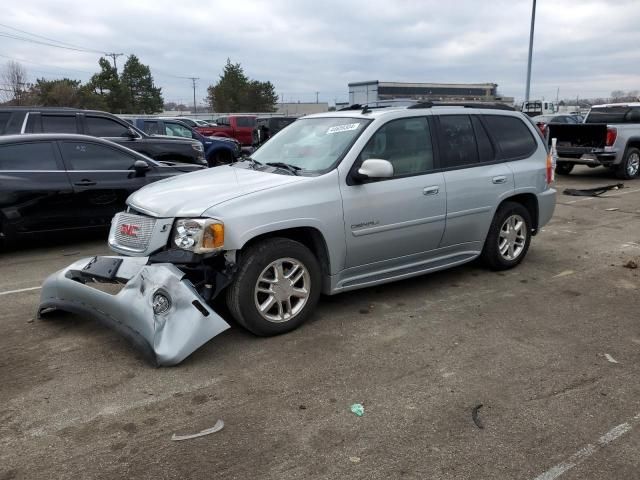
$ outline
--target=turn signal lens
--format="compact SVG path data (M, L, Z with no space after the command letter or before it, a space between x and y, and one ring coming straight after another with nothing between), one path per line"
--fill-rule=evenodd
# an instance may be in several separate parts
M215 249L220 248L224 246L224 226L218 223L214 223L207 226L205 233L203 237L202 247L205 249Z

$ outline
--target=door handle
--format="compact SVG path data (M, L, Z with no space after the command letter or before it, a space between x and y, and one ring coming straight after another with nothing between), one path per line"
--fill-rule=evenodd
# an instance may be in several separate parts
M496 176L492 178L492 183L495 184L505 184L507 180L507 178L508 177L500 175L502 176Z
M96 182L94 181L84 179L82 180L74 183L74 185L79 186L92 186L96 185Z
M439 193L439 186L431 186L429 187L425 187L423 190L423 195L435 195Z

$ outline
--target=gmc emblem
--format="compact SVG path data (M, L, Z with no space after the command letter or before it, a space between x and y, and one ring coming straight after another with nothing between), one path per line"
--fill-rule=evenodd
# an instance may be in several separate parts
M137 233L139 229L140 228L136 225L126 224L122 224L120 227L120 233L127 236L133 237L137 237Z

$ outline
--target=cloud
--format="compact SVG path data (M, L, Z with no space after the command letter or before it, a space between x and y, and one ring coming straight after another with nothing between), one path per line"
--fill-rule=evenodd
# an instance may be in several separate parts
M142 0L134 2L115 0L99 4L74 0L29 0L4 6L0 23L90 49L136 54L142 62L151 65L157 85L162 86L165 99L191 103L191 81L180 77L199 77L198 98L206 96L206 86L216 81L227 58L241 63L249 77L271 81L286 100L313 101L318 90L321 100L347 100L347 82L370 80L433 82L496 82L501 93L519 98L524 95L531 4L529 0L480 2L468 0L438 1L322 0L218 1L194 1ZM554 98L559 87L561 97L584 97L607 96L614 89L640 89L640 32L640 11L635 0L566 0L562 2L538 1L532 81L532 97ZM32 77L69 76L85 80L97 69L98 56L0 38L0 55L21 59ZM12 32L0 26L0 32Z

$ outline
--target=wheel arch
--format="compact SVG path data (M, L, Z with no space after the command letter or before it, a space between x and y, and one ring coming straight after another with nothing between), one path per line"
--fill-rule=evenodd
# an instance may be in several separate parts
M514 202L523 205L528 211L531 217L533 225L532 226L532 234L535 235L538 233L539 217L539 208L537 196L533 193L521 193L504 198L496 210L497 212L500 206L506 202Z
M239 250L240 258L242 255L242 250L246 251L248 247L268 238L273 238L277 237L286 238L299 242L309 248L319 261L323 276L330 276L331 268L331 261L328 246L325 238L321 231L317 228L309 226L298 226L294 227L279 229L260 233L246 240Z

